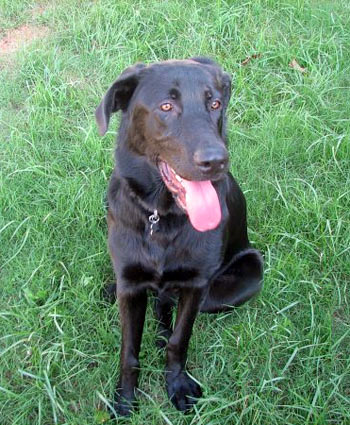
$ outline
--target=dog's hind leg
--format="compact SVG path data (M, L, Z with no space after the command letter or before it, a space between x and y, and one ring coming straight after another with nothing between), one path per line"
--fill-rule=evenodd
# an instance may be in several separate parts
M176 301L172 293L165 292L158 295L155 299L155 310L156 316L158 320L158 335L156 344L160 348L164 348L166 345L168 340L171 335L173 330L172 323L172 311Z
M244 303L255 295L260 291L262 286L263 265L261 253L254 249L247 249L235 255L232 262L224 272L215 278L210 284L207 295L202 304L200 310L202 312L215 313L228 310L231 307L235 307Z
M115 283L108 283L102 288L101 293L102 298L107 302L113 303L116 302L117 296L117 284Z

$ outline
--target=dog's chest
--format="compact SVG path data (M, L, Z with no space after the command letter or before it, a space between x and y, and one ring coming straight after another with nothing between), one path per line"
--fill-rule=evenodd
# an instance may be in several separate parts
M165 289L169 287L188 285L194 286L201 285L209 280L221 263L220 249L213 249L214 244L216 248L221 237L214 232L210 235L204 235L192 230L190 226L184 226L175 231L170 231L161 223L157 223L152 234L148 229L134 241L134 250L128 249L124 244L128 241L120 241L123 246L123 257L121 274L125 283L134 286L146 285L155 289Z

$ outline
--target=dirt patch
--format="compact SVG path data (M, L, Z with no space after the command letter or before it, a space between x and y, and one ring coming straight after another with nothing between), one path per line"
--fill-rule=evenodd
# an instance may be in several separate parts
M47 36L49 32L49 28L45 26L23 25L17 28L9 30L0 40L0 58L5 58L10 55L16 52L20 49L28 45L37 39L40 39Z
M47 6L41 5L37 5L33 7L31 13L32 18L36 18L42 16L45 12L47 8Z

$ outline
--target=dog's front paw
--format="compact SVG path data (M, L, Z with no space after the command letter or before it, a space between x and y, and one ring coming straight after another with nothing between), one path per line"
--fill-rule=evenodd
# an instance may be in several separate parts
M166 347L169 339L172 333L172 330L164 328L160 330L157 336L156 345L157 348L162 349Z
M121 396L117 393L116 392L114 401L113 406L114 411L110 409L110 414L112 419L117 419L118 416L122 416L126 417L130 416L132 411L135 407L135 399L126 398Z
M188 376L186 372L182 372L175 377L170 373L167 377L167 392L170 399L176 408L181 411L185 411L190 410L197 400L202 394L200 387L193 379Z

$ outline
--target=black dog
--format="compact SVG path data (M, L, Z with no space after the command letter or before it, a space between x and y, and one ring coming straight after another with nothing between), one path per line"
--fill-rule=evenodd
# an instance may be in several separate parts
M117 413L128 416L133 406L139 371L139 353L145 316L148 288L157 292L156 313L159 320L159 330L163 341L167 339L166 384L169 397L178 410L188 410L202 394L199 385L187 375L185 368L189 341L197 312L219 312L245 302L260 290L262 278L262 258L258 251L250 248L247 236L245 197L228 170L228 154L226 146L225 113L229 101L231 88L230 77L212 60L205 58L194 58L187 60L170 60L146 66L138 64L125 70L109 89L95 113L101 136L106 133L112 112L123 111L116 151L116 166L110 181L108 197L109 207L108 216L109 246L117 281L117 291L122 329L122 342L120 362L120 377L114 407ZM172 330L172 308L175 302L178 297L176 324Z

